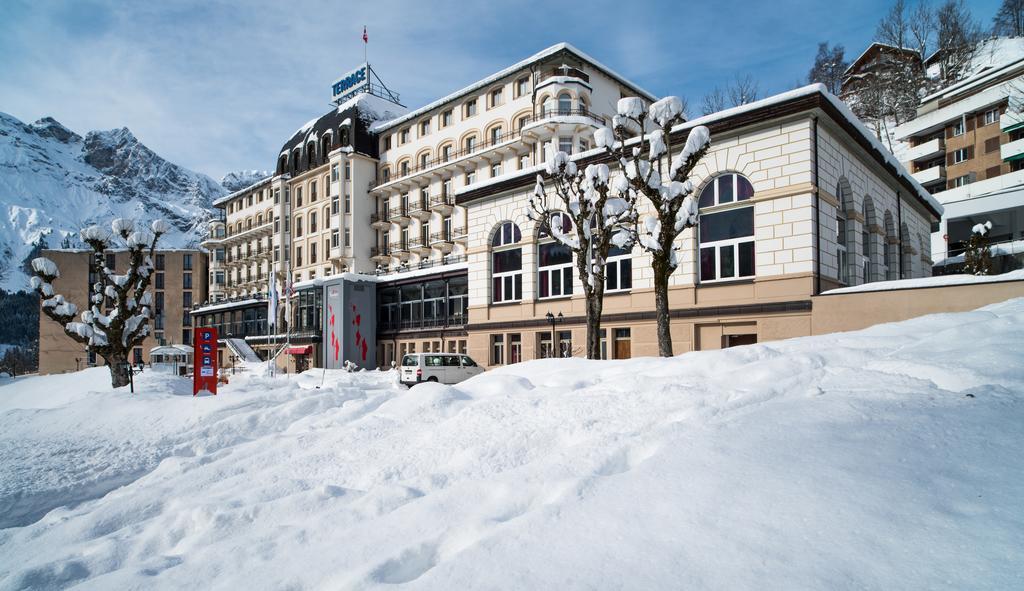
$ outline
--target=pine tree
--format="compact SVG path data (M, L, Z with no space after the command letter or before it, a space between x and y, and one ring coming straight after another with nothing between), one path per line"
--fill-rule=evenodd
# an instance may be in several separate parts
M974 225L964 256L964 273L981 276L992 274L992 258L987 236L988 232L992 227L992 222L988 221L983 224Z
M841 90L844 74L849 64L844 58L844 49L842 45L836 45L830 48L828 42L821 42L818 47L818 52L813 65L808 75L808 83L823 83L830 93L838 96Z
M129 354L149 333L148 321L151 316L151 293L147 291L152 276L154 251L159 238L169 230L168 226L162 219L152 222L151 232L144 229L136 230L130 220L119 218L112 221L113 235L120 237L127 247L129 258L129 269L121 276L105 264L105 252L112 244L112 234L99 226L91 226L81 231L81 238L93 251L89 267L96 279L89 299L90 307L81 313L81 322L75 321L79 307L54 290L52 282L60 276L59 267L51 260L41 256L32 260L33 275L31 281L34 291L40 296L42 313L61 325L68 336L105 360L110 371L112 386L116 388L128 385L130 373Z

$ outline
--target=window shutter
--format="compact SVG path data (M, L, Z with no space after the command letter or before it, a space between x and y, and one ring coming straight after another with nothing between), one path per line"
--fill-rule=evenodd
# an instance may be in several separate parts
M973 159L975 155L974 152L976 147L972 145L967 148L967 159Z
M995 166L987 169L985 175L987 179L993 178L1000 175L1000 166Z
M995 137L986 140L985 145L985 152L990 153L995 151L999 149L1000 143L1000 137Z
M945 128L945 135L946 139L952 138L953 136L953 128L954 127L950 126Z
M954 152L950 152L946 154L946 165L949 166L953 165L954 161Z
M971 117L973 118L967 118L966 123L966 131L973 131L975 128L975 118Z

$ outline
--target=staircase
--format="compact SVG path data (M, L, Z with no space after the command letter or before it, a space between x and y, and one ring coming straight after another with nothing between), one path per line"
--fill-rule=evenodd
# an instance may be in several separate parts
M260 362L261 360L257 354L245 340L240 338L228 338L224 340L228 347L240 360L250 362Z

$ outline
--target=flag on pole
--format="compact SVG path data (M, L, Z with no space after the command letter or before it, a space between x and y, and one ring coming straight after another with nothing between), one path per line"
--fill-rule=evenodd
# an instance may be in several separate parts
M278 308L278 296L276 284L276 279L271 275L269 283L268 306L268 318L267 323L269 327L276 327L276 323Z
M364 43L368 43L368 38L367 29L365 25L364 24L364 29L362 37Z

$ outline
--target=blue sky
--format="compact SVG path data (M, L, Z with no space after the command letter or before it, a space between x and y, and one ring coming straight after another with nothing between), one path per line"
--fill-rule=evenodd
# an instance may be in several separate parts
M820 40L845 45L848 59L856 56L871 40L878 20L891 4L891 0L837 1L778 0L773 2L718 0L714 2L529 2L403 1L393 0L316 2L303 0L238 2L171 0L151 2L4 0L4 16L0 22L0 109L28 122L49 114L77 132L128 126L145 144L172 161L217 178L233 169L272 168L281 145L302 123L328 110L330 82L362 61L362 26L369 27L369 62L410 108L418 107L560 41L568 41L655 94L682 94L696 111L705 91L748 73L759 81L763 95L787 90L804 81ZM1000 0L972 0L968 6L986 28Z

